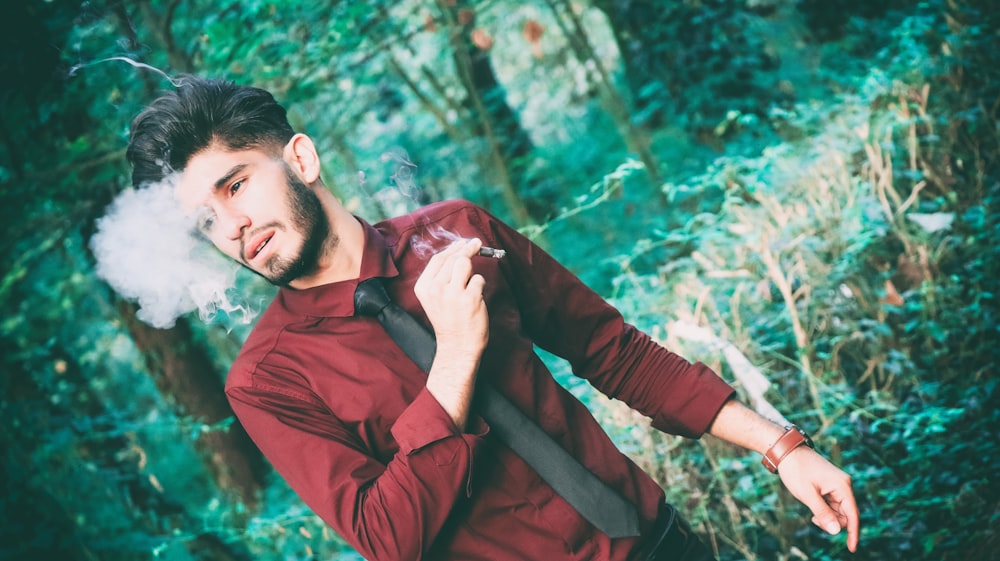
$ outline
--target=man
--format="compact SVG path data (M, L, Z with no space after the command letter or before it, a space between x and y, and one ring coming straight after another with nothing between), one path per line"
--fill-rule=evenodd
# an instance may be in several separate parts
M733 399L733 390L704 365L687 363L623 321L622 316L537 246L483 210L465 202L442 202L374 225L352 216L322 184L318 151L309 136L293 132L282 109L266 91L187 76L176 90L163 95L134 120L128 154L136 186L179 172L178 197L183 207L196 215L201 232L223 253L282 287L248 338L227 379L226 393L240 421L273 465L311 508L368 559L494 560L498 561L712 559L681 519L671 520L662 488L617 450L586 409L556 383L532 349L535 344L569 360L575 372L604 393L651 417L656 428L692 438L707 433L766 455L788 489L813 512L813 522L833 535L846 527L849 550L856 551L859 530L858 513L849 477L814 451L800 432L767 421ZM497 390L638 511L640 536L612 537L597 529L494 434L497 424L483 419L472 402L487 384ZM410 360L377 320L355 314L354 295L359 282L378 277L393 300L433 330L437 352L427 373ZM421 248L442 231L460 240L429 257ZM506 250L503 260L477 256L482 244Z

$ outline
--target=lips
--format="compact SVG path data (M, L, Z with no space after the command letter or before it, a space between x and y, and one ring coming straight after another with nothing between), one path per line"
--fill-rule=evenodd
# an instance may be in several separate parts
M269 231L254 237L246 247L246 259L248 262L257 258L264 250L273 237L275 232Z

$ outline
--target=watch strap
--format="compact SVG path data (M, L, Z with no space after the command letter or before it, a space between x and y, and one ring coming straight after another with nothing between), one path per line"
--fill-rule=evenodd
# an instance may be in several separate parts
M814 448L811 438L801 429L794 425L785 426L785 432L771 446L765 453L761 463L772 473L778 473L778 466L785 456L795 449L804 445L810 448Z

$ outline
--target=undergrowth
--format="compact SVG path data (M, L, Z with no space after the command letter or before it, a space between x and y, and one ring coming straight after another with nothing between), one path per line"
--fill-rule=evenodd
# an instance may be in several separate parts
M922 14L905 20L875 69L832 102L800 105L773 113L771 125L790 138L751 157L723 157L699 175L664 186L665 194L726 192L720 211L693 215L685 226L647 241L642 250L655 245L692 248L651 273L633 271L623 258L618 306L634 313L669 346L719 369L747 401L773 417L771 405L814 434L819 449L851 474L862 512L864 559L996 559L1000 524L1000 491L988 482L1000 466L1000 413L997 409L997 290L1000 226L996 84L970 75L982 61L980 49L957 52L958 39L982 48L989 25L984 13L931 2ZM714 440L680 441L648 430L612 432L637 461L659 477L670 498L683 506L724 560L849 559L843 536L831 538L809 524L809 511L790 497L753 457ZM636 418L609 404L611 426L628 427ZM754 392L761 375L770 383L764 394Z

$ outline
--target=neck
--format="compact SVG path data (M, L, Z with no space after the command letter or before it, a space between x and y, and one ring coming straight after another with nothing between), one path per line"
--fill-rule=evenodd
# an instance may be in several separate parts
M359 278L364 244L364 230L360 222L344 208L336 198L323 187L317 190L326 218L330 226L328 235L316 271L312 274L294 280L289 285L292 289L301 290L335 282Z

